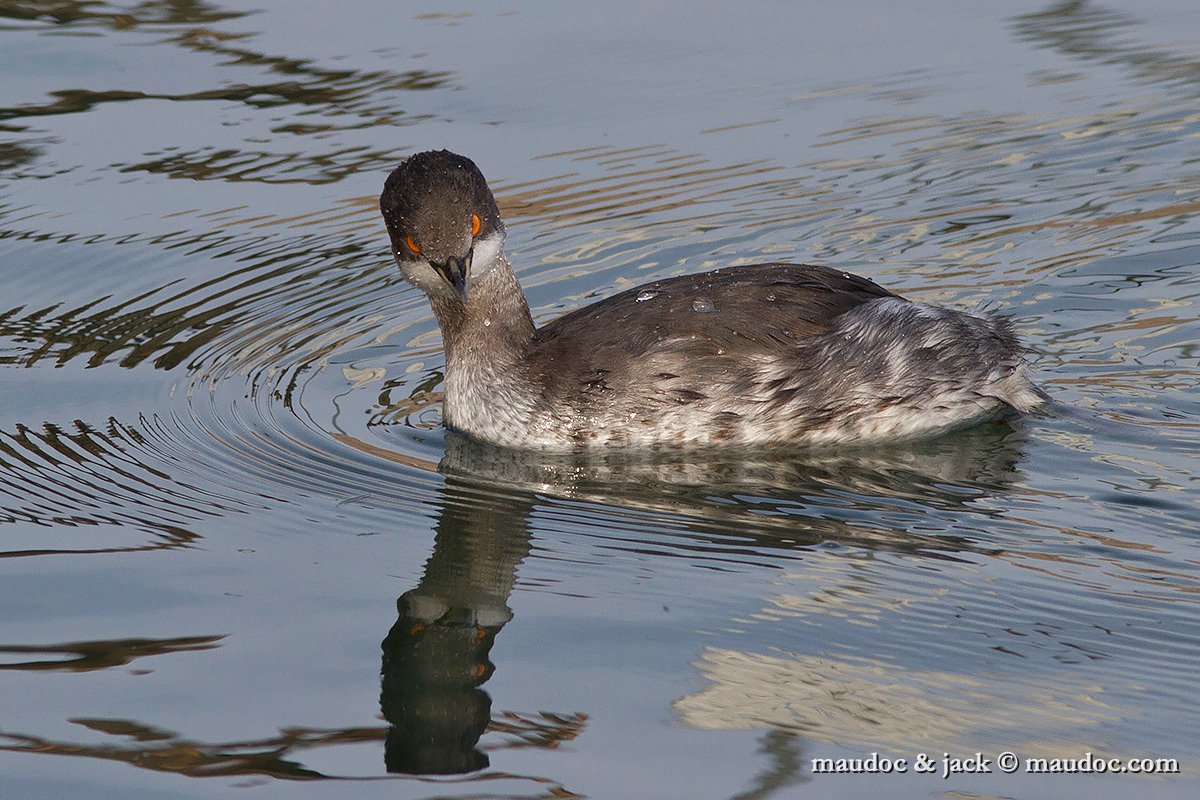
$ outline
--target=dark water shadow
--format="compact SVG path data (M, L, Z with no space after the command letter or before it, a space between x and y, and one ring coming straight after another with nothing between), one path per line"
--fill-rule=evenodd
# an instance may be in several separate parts
M138 638L82 641L43 645L16 645L0 644L0 659L22 656L42 656L35 660L0 661L0 670L27 671L39 672L51 671L87 672L125 666L145 657L206 650L218 647L225 635L206 635L160 639Z
M1147 82L1175 84L1187 87L1194 95L1200 87L1200 58L1195 53L1140 41L1132 35L1140 20L1125 10L1136 6L1123 4L1118 11L1087 0L1065 0L1050 4L1045 10L1013 17L1011 25L1018 38L1084 61L1123 66L1139 80Z
M180 733L133 720L113 718L78 718L69 721L92 732L112 736L113 742L95 743L93 737L83 733L79 742L24 734L0 729L0 752L19 752L84 758L123 763L145 769L191 777L224 778L271 778L281 780L347 780L349 776L332 775L305 767L297 758L306 750L378 740L383 736L378 726L337 729L290 727L277 736L258 739L205 741L190 738Z
M109 104L156 100L184 103L222 102L243 105L253 110L283 108L289 114L273 124L271 132L279 137L301 136L304 143L291 149L265 148L258 150L205 147L184 151L170 144L134 163L112 165L121 173L145 173L192 180L218 180L232 182L328 184L362 172L385 170L397 157L389 148L319 145L319 137L335 131L387 126L397 127L435 120L437 114L406 111L409 92L452 88L455 78L454 72L416 69L398 71L337 69L320 66L315 59L269 54L252 46L257 32L226 30L233 21L243 22L253 11L227 9L213 2L140 2L119 8L90 2L34 0L30 2L0 2L0 25L5 20L43 26L43 33L102 36L113 45L167 45L208 58L212 67L229 75L210 88L177 92L158 92L118 87L126 78L119 73L92 78L103 82L103 89L47 87L45 100L0 108L0 131L26 134L26 140L0 147L0 166L30 166L43 155L43 134L35 132L36 120L47 116L81 114Z

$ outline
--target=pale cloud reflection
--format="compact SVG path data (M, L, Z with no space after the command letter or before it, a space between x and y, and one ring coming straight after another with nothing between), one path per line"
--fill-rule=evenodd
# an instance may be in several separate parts
M1019 684L1006 677L973 676L930 669L905 669L878 659L780 652L772 655L709 646L693 664L710 685L673 703L683 723L697 728L719 730L771 727L793 729L812 740L904 756L919 752L974 752L977 741L1010 748L1024 756L1067 757L1090 751L1099 755L1107 750L1097 728L1120 718L1120 711L1105 701L1103 688L1095 685L1069 685L1056 677L1039 684Z

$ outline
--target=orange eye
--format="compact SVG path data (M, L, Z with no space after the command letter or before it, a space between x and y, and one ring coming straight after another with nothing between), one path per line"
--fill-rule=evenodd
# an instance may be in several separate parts
M471 235L474 236L478 235L481 229L481 221L478 215L473 214L471 218L472 226Z
M410 234L404 240L406 245L411 252L415 254L421 254L421 249L414 240Z

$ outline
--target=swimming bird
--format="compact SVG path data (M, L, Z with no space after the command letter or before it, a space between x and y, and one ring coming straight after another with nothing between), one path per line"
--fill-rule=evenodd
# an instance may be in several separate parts
M868 279L828 267L788 263L745 265L658 280L618 293L536 328L523 292L503 250L505 227L484 176L470 159L444 150L413 154L387 177L380 202L394 257L404 277L427 295L443 336L446 357L443 420L448 427L488 442L521 449L577 451L614 447L655 449L718 446L774 447L873 442L934 434L1012 411L1029 412L1044 404L1047 396L1031 382L1025 354L1008 317L994 313L972 314L905 299Z

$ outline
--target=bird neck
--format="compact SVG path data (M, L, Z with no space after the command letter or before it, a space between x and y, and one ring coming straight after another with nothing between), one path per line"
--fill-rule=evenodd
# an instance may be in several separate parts
M501 256L487 273L472 277L466 305L451 297L434 298L433 308L441 329L446 353L444 414L446 423L451 427L493 440L516 427L524 426L530 418L536 393L523 364L533 346L535 329L525 296L509 264Z
M442 332L446 355L444 419L448 426L491 440L501 439L507 433L527 425L532 416L536 393L525 368L525 361L533 346L535 329L525 296L511 267L502 256L498 256L489 270L471 278L466 304L451 296L431 298L434 312Z
M463 360L510 363L525 356L532 343L535 330L527 301L514 272L506 260L501 256L485 274L472 276L466 304L459 302L457 298L445 297L433 298L432 306L443 336L449 370L452 364Z

